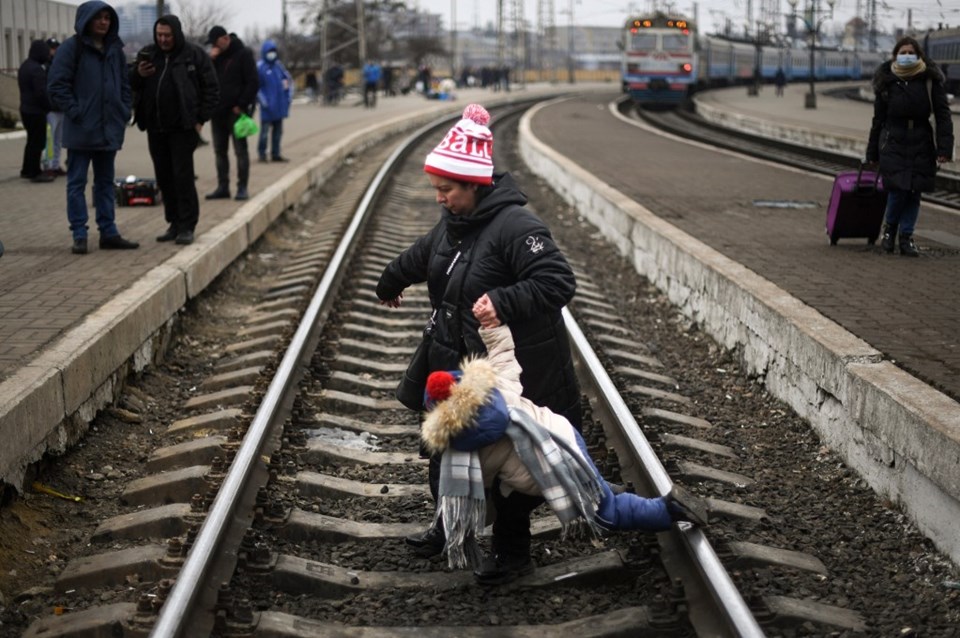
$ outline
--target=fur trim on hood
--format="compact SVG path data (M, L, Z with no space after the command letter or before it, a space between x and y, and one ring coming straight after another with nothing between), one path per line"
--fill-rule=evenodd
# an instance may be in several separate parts
M453 387L449 398L438 403L425 417L421 431L421 437L427 449L433 453L443 452L448 447L450 440L474 424L479 411L487 403L490 393L496 388L496 374L493 367L487 359L482 357L465 361L462 366L462 376L459 382Z

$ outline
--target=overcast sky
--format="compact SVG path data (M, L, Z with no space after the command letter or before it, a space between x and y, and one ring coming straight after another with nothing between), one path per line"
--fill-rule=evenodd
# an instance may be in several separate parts
M569 25L571 5L576 24L594 26L620 26L630 14L644 11L654 4L649 0L626 2L611 0L552 0L557 12L555 20L558 25ZM913 9L913 25L923 27L941 22L955 26L960 25L960 2L956 0L887 0L877 2L878 8L886 5L889 9L879 9L880 25L886 29L906 26L908 9ZM257 28L259 35L281 27L283 0L190 0L194 2L209 2L221 5L232 18L226 27L242 36ZM464 29L495 21L497 0L407 0L408 4L443 16L445 26L449 26L454 7L457 28ZM702 0L697 4L702 30L713 32L729 17L740 30L746 18L747 0ZM867 0L836 0L834 16L836 26L844 23L856 13L858 5L866 6ZM299 28L297 20L307 2L303 0L287 0L290 30ZM533 26L536 22L537 0L524 0L526 19ZM683 0L671 4L692 18L694 2ZM506 18L511 16L512 0L504 0ZM758 15L762 0L753 0L754 12ZM789 9L787 0L780 0L782 10L785 14ZM827 7L826 0L820 0L821 7ZM810 0L799 0L800 7ZM82 0L67 0L78 5ZM671 3L659 2L661 7Z
M557 13L555 20L558 25L569 25L571 4L576 24L596 26L621 26L629 14L648 9L653 3L646 0L627 2L612 0L552 0ZM888 28L906 26L908 8L913 10L914 26L926 26L941 21L953 25L960 25L960 2L953 0L887 0L877 3L878 7L885 5L890 9L878 9L880 24ZM452 11L456 11L456 26L461 29L469 28L477 24L483 25L496 19L496 0L408 0L408 4L429 12L443 14L445 26L450 26ZM700 22L707 31L713 31L728 17L740 26L746 19L746 0L703 0L697 3ZM244 29L248 25L281 24L281 0L219 0L231 7L236 7ZM858 4L866 7L866 0L837 0L834 15L838 26L856 14ZM536 24L538 0L524 0L526 18L531 25ZM694 1L676 1L673 5L692 18ZM305 3L288 0L288 10L292 18L299 13L297 6ZM753 0L754 20L759 19L759 10L762 0ZM503 0L507 19L511 16L512 0ZM786 0L780 0L781 10L785 13L790 9ZM826 9L827 1L820 0L820 5ZM799 0L798 6L802 7L807 0ZM661 2L661 7L669 3Z

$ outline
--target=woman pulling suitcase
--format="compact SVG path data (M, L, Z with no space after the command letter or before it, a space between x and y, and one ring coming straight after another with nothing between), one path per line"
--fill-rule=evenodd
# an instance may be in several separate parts
M882 249L891 254L899 231L899 246L901 255L916 257L920 254L912 238L919 213L921 193L932 191L935 185L935 175L939 165L953 158L954 134L943 74L925 54L915 38L904 37L897 42L893 50L893 59L881 64L875 72L873 83L876 98L866 157L868 164L878 165L888 194L882 238Z

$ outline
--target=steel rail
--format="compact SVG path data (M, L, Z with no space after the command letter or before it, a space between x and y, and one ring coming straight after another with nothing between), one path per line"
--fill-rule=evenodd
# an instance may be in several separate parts
M594 411L617 427L633 457L639 461L638 468L654 493L660 496L668 494L673 483L640 427L570 312L565 307L563 314L574 355L578 361L578 370L593 387L588 393L595 402ZM761 638L765 635L701 529L681 523L671 534L673 543L678 539L685 548L690 560L690 565L678 567L688 572L692 566L710 597L696 596L698 602L712 602L712 615L724 618L727 635L748 638ZM683 582L689 593L691 583ZM696 627L696 618L690 617ZM713 625L716 619L710 619L709 623ZM710 634L716 627L711 627Z
M372 211L371 203L383 187L389 174L419 138L452 119L446 116L421 127L402 142L387 159L366 190L344 235L326 269L245 436L228 473L223 482L174 585L162 607L150 635L154 638L172 638L187 635L187 629L197 630L196 606L204 581L220 553L220 546L235 515L239 498L246 488L251 473L272 430L302 371L302 365L311 358L323 324L323 319L335 294L347 262Z

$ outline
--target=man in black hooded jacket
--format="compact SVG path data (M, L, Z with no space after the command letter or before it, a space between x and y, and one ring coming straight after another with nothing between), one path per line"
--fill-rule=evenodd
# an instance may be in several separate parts
M198 144L200 131L204 122L210 119L219 99L218 81L210 58L200 46L185 41L179 19L172 14L158 18L154 26L154 45L141 50L131 74L131 85L137 96L135 108L136 120L140 129L147 131L149 149L163 200L166 220L169 226L165 233L157 237L157 242L172 241L184 245L192 243L199 214L199 202L195 184L193 154Z
M20 176L35 182L48 182L53 180L54 176L42 172L41 161L46 139L46 117L51 108L46 87L46 64L49 57L49 49L43 40L36 40L31 43L28 59L18 69L18 82L20 93L20 117L27 135Z

